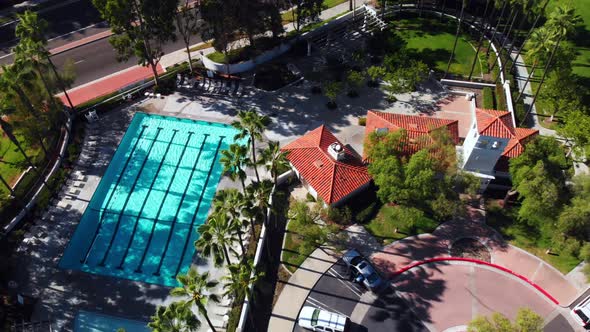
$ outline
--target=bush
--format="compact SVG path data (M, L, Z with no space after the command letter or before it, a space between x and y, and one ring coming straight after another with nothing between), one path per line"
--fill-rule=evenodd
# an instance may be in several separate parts
M366 117L359 117L358 120L358 125L362 126L366 126Z
M322 88L319 86L313 86L311 89L311 93L314 94L321 94L322 92Z
M257 69L256 76L255 87L268 91L273 91L283 87L295 81L298 77L291 72L284 63L275 63L273 64L267 64L262 66Z
M316 201L314 197L309 193L307 193L306 196L306 201L309 202L314 202Z
M357 222L362 223L364 223L370 221L373 217L376 211L377 205L377 203L373 202L375 203L372 203L366 208L362 210L357 214L355 218Z
M330 221L339 224L344 224L346 225L352 223L352 213L350 207L346 206L345 207L341 209L329 206L327 209L325 218L329 220Z
M490 87L485 87L482 92L483 94L483 108L486 109L494 109L494 96L492 91Z
M495 94L496 100L496 109L504 111L507 110L506 99L504 93L504 89L502 85L498 83L499 84L496 84Z
M517 123L519 123L524 120L526 116L526 112L525 107L523 102L518 102L515 107L515 116Z

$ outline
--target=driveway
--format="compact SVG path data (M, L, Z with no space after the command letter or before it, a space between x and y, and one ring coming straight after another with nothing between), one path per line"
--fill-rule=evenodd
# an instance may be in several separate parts
M377 296L349 279L346 265L339 259L335 264L326 271L310 292L303 306L311 306L334 312L343 315L351 317L351 331L371 331L382 332L399 331L427 331L416 316L409 310L408 303L396 295L392 289L386 289ZM297 332L308 331L296 325L292 331Z

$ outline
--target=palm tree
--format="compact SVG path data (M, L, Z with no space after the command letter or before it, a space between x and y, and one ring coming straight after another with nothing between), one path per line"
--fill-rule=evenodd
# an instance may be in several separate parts
M248 302L248 298L254 294L249 292L250 287L257 282L260 278L264 276L264 272L258 272L251 259L249 259L239 264L233 264L228 267L231 275L222 277L222 279L227 282L223 286L225 291L223 295L233 295L236 299L244 297ZM249 310L248 318L250 318L251 326L255 326L252 314L253 310ZM250 305L253 305L253 301L249 301Z
M488 8L490 3L490 0L486 0L486 4L482 18L482 22L480 25L480 37L478 42L478 46L476 52L471 68L468 80L471 80L475 66L477 62L479 54L480 51L485 37L485 33L487 29L487 25L486 25L485 21L488 16L487 15ZM496 6L493 6L492 13L490 16L491 18L495 14Z
M463 20L464 10L467 4L467 0L462 0L461 3L461 11L459 19L458 18L456 33L453 48L451 54L444 76L445 77L447 76L453 59L455 53L458 40L461 26Z
M41 173L31 159L27 154L18 140L14 134L13 130L11 125L4 121L2 112L0 109L0 127L7 136L11 142L15 145L27 163L31 168L39 177L48 189L53 192L55 187L49 185L43 177ZM3 74L0 79L3 79Z
M535 30L539 20L544 14L546 8L550 0L545 0L544 4L538 13L532 25L517 52L515 59L518 59L524 47L527 43L532 34ZM512 72L513 69L517 62L518 61L514 61L511 67L508 72ZM538 7L534 6L532 8L533 12L535 8L537 8Z
M195 241L195 247L204 255L208 257L212 257L216 266L222 266L224 259L229 266L231 263L229 251L233 251L232 247L236 240L231 224L228 219L227 215L223 214L214 214L210 216L205 224L199 226L198 231L200 235L199 239Z
M213 201L214 212L217 214L222 214L227 215L233 231L237 234L242 252L242 257L246 257L243 255L246 251L243 241L243 227L246 226L241 218L242 205L244 201L242 193L235 189L225 189L217 192L217 193Z
M242 188L245 192L246 187L245 184L246 174L243 168L250 163L249 159L247 156L248 151L246 146L238 144L231 144L228 150L222 150L221 153L220 163L222 164L224 173L229 172L229 177L234 181L238 179L241 180Z
M271 208L270 201L270 197L273 188L273 184L270 180L266 179L260 182L254 182L247 187L247 191L253 200L253 205L260 209L264 217L264 223L268 228L268 208Z
M490 68L491 71L498 62L498 60L502 55L502 51L504 50L514 23L519 14L519 10L512 6L510 13L508 17L507 25L504 25L504 29L503 29L501 34L502 38L502 42L498 50L499 54L495 57L493 62ZM518 0L512 0L513 5Z
M505 11L506 7L510 0L503 0L502 8L500 14L497 18L496 24L492 32L491 41L491 43L493 43L495 39L495 36L499 27L500 24L504 16ZM486 57L488 57L491 50L491 47L487 48Z
M247 138L249 139L251 145L252 157L252 164L254 168L258 183L260 179L256 165L257 165L255 140L261 140L263 132L270 123L270 118L266 116L260 116L254 109L250 109L246 111L242 110L238 111L238 115L239 121L235 121L231 124L241 132L235 135L234 139L239 140Z
M551 14L547 24L550 30L552 30L555 36L557 36L557 40L554 45L553 49L543 71L543 74L531 103L530 109L533 107L541 88L548 73L554 57L558 50L561 42L566 35L575 28L575 27L582 19L575 13L575 9L566 4L567 5L561 5L555 8ZM551 121L554 119L552 114Z
M173 288L170 293L172 296L181 297L188 297L189 299L186 303L190 306L195 305L200 313L206 320L212 331L215 332L216 330L211 321L207 313L206 306L209 301L215 302L219 302L219 297L215 294L211 294L211 290L217 286L219 282L209 280L209 272L199 274L195 269L191 268L186 275L178 275L177 280L183 285L180 287Z
M269 141L267 148L260 151L261 155L261 160L264 164L273 177L273 182L276 186L277 182L278 172L281 168L287 168L290 166L289 161L287 158L287 152L281 151L280 147L279 142L275 141Z
M549 52L551 50L551 46L555 43L554 38L554 32L544 26L534 30L527 42L527 57L533 61L529 74L518 96L515 100L517 102L523 97L525 89L529 83L531 78L534 74L541 59L545 57Z
M184 301L177 301L179 302L174 302L167 306L159 306L154 316L151 317L151 321L148 323L148 327L154 332L191 332L195 331L200 327L201 323L191 310L189 305Z
M47 42L44 33L47 29L47 21L41 19L39 21L37 13L27 10L23 14L17 15L18 19L18 23L15 30L15 36L22 40L29 39L40 47L39 54L44 55L57 80L60 87L65 96L72 111L76 110L67 92L66 87L51 59L50 53L45 49Z

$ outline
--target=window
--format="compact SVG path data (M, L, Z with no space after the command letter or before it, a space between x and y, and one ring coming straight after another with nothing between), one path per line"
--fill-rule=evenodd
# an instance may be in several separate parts
M320 310L319 309L315 309L312 315L311 321L311 325L313 326L317 325L318 319L320 312Z

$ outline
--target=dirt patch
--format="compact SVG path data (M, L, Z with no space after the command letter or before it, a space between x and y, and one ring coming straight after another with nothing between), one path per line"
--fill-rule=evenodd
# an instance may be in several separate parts
M478 240L469 238L463 238L454 242L452 246L450 251L450 255L454 257L459 257L476 259L490 263L491 261L491 255L488 249L482 244Z

